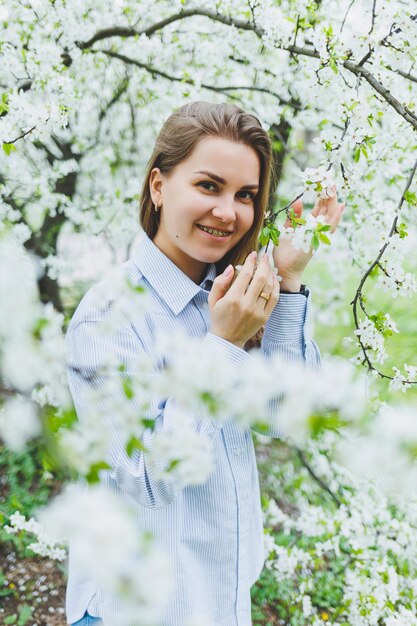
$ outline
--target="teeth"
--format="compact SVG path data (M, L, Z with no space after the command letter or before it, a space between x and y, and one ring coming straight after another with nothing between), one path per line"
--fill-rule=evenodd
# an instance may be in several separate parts
M202 225L198 225L199 228L207 232L216 236L221 236L225 237L229 235L231 233L229 233L206 227Z

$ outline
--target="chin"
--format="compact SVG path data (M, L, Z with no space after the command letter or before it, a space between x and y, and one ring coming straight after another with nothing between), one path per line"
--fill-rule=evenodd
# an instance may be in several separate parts
M204 251L199 250L199 254L196 254L195 258L200 261L208 263L213 263L217 262L230 252L231 248L229 248L222 250L215 250L215 249Z

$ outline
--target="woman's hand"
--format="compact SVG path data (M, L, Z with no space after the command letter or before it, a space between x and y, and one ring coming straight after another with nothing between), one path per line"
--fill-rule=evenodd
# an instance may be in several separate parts
M227 340L242 349L246 343L265 323L270 316L279 298L279 283L265 253L256 267L256 252L252 252L247 258L233 284L234 268L230 266L219 276L214 281L208 300L211 318L211 327L210 332ZM262 293L270 296L268 300L259 294Z
M298 250L293 247L290 239L280 239L279 246L274 246L273 253L274 264L278 269L279 274L282 278L281 285L282 290L298 292L301 286L301 278L306 266L312 257L312 249L307 253L302 250ZM330 233L335 232L341 218L345 205L338 202L337 198L336 187L333 186L334 195L328 198L323 199L319 199L311 212L311 216L323 215L330 226ZM301 199L293 203L292 207L298 218L302 215L303 207ZM291 222L288 218L283 226L287 227L291 226Z

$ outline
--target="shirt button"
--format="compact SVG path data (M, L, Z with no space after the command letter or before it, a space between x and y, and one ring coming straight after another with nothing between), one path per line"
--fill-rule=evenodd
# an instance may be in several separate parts
M208 310L209 308L208 302L204 302L202 303L202 307L204 310Z
M237 456L239 456L241 455L243 451L241 447L237 447L233 448L233 454Z

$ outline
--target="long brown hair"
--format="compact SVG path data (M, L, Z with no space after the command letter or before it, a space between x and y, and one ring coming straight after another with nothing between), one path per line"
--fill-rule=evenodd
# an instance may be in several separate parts
M194 101L178 108L166 120L157 138L153 152L148 162L140 197L140 224L151 240L154 238L158 230L160 212L154 212L149 185L151 170L156 167L160 169L162 173L167 174L177 165L188 158L198 141L207 136L216 136L252 147L257 154L260 162L260 173L259 190L254 199L255 216L252 226L240 241L221 259L216 264L217 274L221 273L229 264L242 264L251 250L258 250L258 237L263 224L264 214L267 210L271 187L274 177L271 140L256 116L231 103L211 103L203 101Z

